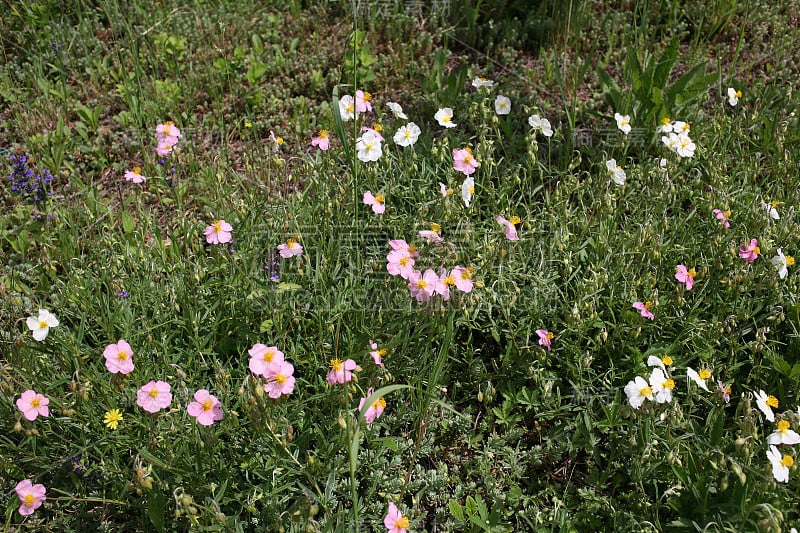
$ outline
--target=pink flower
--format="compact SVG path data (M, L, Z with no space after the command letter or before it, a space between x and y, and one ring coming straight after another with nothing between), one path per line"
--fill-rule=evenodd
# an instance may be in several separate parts
M312 138L312 146L317 146L321 150L326 151L329 149L330 143L329 134L328 130L320 130L318 136Z
M402 514L394 503L390 502L387 514L384 520L384 524L387 529L387 533L407 533L409 522L408 518L402 515Z
M173 151L174 144L170 144L165 142L159 142L156 149L157 155L161 157L166 157L172 155Z
M372 206L373 213L379 214L383 214L385 211L384 195L379 193L374 197L370 190L364 193L363 199L363 203Z
M251 357L248 364L249 368L254 374L266 377L272 368L280 368L280 364L284 362L284 354L274 346L268 347L263 344L257 343L247 352Z
M20 501L19 513L23 516L31 515L37 508L39 508L46 499L46 490L43 484L32 484L31 480L25 479L16 484L15 489Z
M164 143L174 146L182 136L182 134L178 128L170 121L165 122L165 123L157 125L156 130L156 137L159 144Z
M552 339L554 338L554 334L544 329L539 329L535 331L539 337L539 342L538 340L539 345L547 347L548 351L552 350L551 349Z
M205 233L206 239L209 244L224 244L230 242L232 237L231 233L232 229L231 225L223 220L217 220L205 229Z
M369 92L365 92L357 89L356 94L356 108L357 112L372 112L372 107L370 101L372 96Z
M510 220L506 220L503 216L497 216L496 221L504 226L505 226L505 235L508 240L515 241L519 240L519 239L515 225L521 222L520 218L516 216L512 216Z
M398 276L398 275L404 279L408 279L414 269L415 260L407 250L397 249L399 250L394 250L387 255L387 271L394 276Z
M760 253L760 249L758 245L758 240L754 238L750 240L749 246L747 243L740 244L739 257L743 258L746 262L751 263L755 261L758 257Z
M645 303L638 301L633 303L634 308L640 311L641 315L642 316L651 320L654 320L654 314L649 310L653 303L649 301Z
M279 244L277 247L282 258L289 258L298 255L302 255L303 251L303 248L295 239L289 238L286 243Z
M474 173L476 168L481 164L472 156L472 151L468 148L462 149L453 149L454 169L463 173L468 176Z
M676 271L675 278L680 282L685 283L686 290L691 290L693 286L694 282L694 277L696 276L696 272L694 268L687 269L685 265L680 264L676 266Z
M408 279L408 287L413 298L420 302L427 302L434 294L439 278L433 269L427 269L424 274L416 270L412 271Z
M265 375L268 382L263 388L270 398L276 399L283 395L288 395L292 393L295 386L296 380L293 376L294 366L284 360L280 362L270 365Z
M728 219L731 215L731 211L730 210L724 212L719 209L715 209L712 211L716 218L716 219L720 221L726 229L730 227L730 223Z
M378 348L378 344L374 342L370 338L369 342L371 350L370 354L375 364L379 366L384 367L382 360L382 356L386 354L387 350L384 348Z
M438 294L442 296L444 301L448 301L450 297L450 286L455 285L456 281L452 274L448 274L446 269L442 267L440 270L440 274L437 280L435 287L435 294Z
M473 287L473 283L472 279L473 269L457 266L451 270L450 276L455 279L455 285L458 290L468 293L472 291Z
M405 240L399 239L389 241L389 244L393 250L397 251L400 250L405 251L413 258L418 258L418 253L413 245L408 244Z
M381 142L384 142L384 137L378 132L382 131L382 127L378 124L377 124L372 128L365 126L363 126L361 130L363 132L368 132L370 133Z
M372 403L367 409L364 414L365 420L368 425L372 423L381 416L386 406L385 400L381 397ZM374 388L370 387L367 392L366 397L361 397L358 409L360 412L365 402L374 392Z
M441 182L439 182L440 190L440 194L444 197L446 197L453 194L454 190L451 188L447 188L445 184Z
M132 359L133 351L130 345L125 340L121 340L116 344L111 344L106 347L103 353L106 368L112 373L119 373L124 375L133 371L134 367Z
M144 183L146 179L141 173L141 167L134 167L133 170L129 170L125 172L124 176L125 180L130 181L136 184Z
M34 420L40 415L45 417L49 416L49 399L46 397L32 390L26 390L16 402L18 408L26 419L30 421Z
M356 369L357 365L355 361L351 359L349 359L342 361L337 358L335 358L330 361L331 368L326 378L329 384L333 385L337 384L343 384L352 381L352 371Z
M427 240L428 242L438 246L443 242L443 238L439 235L439 231L441 231L441 226L438 224L432 224L430 230L422 230L418 232L419 236Z
M155 413L170 406L172 399L171 388L168 383L161 381L151 381L140 388L137 392L137 404L146 411L150 413Z
M189 415L194 416L201 425L208 426L223 418L223 414L221 408L221 404L217 398L209 393L206 389L201 389L195 392L194 397L195 401L188 404L187 409Z

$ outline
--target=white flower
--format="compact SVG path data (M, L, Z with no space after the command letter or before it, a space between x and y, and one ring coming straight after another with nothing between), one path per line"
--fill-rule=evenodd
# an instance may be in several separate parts
M742 96L741 91L738 91L733 88L728 88L727 91L728 99L728 103L732 106L736 106L739 100Z
M462 198L466 206L469 207L473 196L475 191L475 186L473 177L467 177L463 183L461 190L462 194Z
M472 86L476 88L483 87L492 87L494 83L493 81L489 80L486 78L480 77L478 77L472 80Z
M675 148L676 153L681 157L688 158L693 157L696 147L695 143L691 139L687 133L680 133L677 137L677 144Z
M397 145L405 147L415 144L422 131L414 122L411 122L399 128L393 137L394 141Z
M626 173L617 163L613 158L607 161L606 165L608 169L611 174L612 180L618 185L624 185L626 178Z
M669 132L669 134L661 137L662 143L670 149L674 151L676 150L678 143L678 135L673 132Z
M761 389L759 393L754 395L756 399L757 406L764 414L768 421L773 422L775 419L774 414L771 408L773 407L778 408L779 404L778 400L774 396L768 395Z
M456 124L452 122L453 112L452 108L441 108L435 113L434 117L438 122L442 126L448 128L452 128L456 126Z
M392 102L387 102L386 104L393 113L395 117L405 120L409 117L404 113L402 108L400 104Z
M762 203L762 208L766 210L771 218L775 220L779 220L780 218L779 214L776 208L777 206L777 202L773 202L769 203Z
M768 443L771 445L777 445L781 444L792 445L800 443L800 434L790 429L790 423L785 420L780 420L777 424L778 430L768 436Z
M770 450L767 451L767 456L772 465L773 475L776 481L781 482L788 482L789 474L789 467L794 465L794 461L791 455L782 455L774 445L770 445Z
M673 133L673 125L669 118L670 117L666 117L661 120L661 124L658 127L656 131L663 133Z
M547 138L553 136L553 131L550 123L548 119L541 118L537 115L530 116L528 121L530 126L536 130L537 129L541 131Z
M273 146L273 152L277 153L284 142L283 138L279 136L276 136L272 130L270 130L270 134L269 139Z
M646 399L653 400L653 391L650 385L642 377L638 376L633 380L631 381L625 386L624 391L628 398L630 405L635 409L639 409Z
M381 158L382 152L381 141L377 134L372 131L366 131L359 139L358 137L356 146L358 159L365 162L376 161Z
M667 403L672 401L672 391L675 386L675 381L666 376L661 368L654 368L649 379L650 384L655 395L655 399L657 403Z
M672 131L678 134L684 133L688 134L690 130L690 124L686 122L680 121L674 121L672 124Z
M673 364L673 359L668 355L663 356L665 357L660 358L652 355L648 357L646 364L649 366L662 368L660 369L665 370L665 367Z
M354 101L353 96L349 95L344 95L339 101L339 107L341 119L346 122L354 118L355 116L355 105Z
M773 265L779 269L778 273L780 278L783 279L787 277L788 273L788 266L795 265L795 259L791 256L786 256L782 253L782 249L778 247L777 251L778 255L773 257L771 261Z
M705 381L711 377L711 373L706 369L701 369L700 374L690 367L687 367L687 376L693 381L701 388L709 392L710 392Z
M511 108L511 104L510 99L502 95L498 95L495 100L495 110L498 115L506 115L510 113Z
M667 162L666 158L660 158L659 163L659 168L664 169L667 167Z
M625 134L629 134L631 130L630 119L630 115L622 115L619 113L615 113L615 119L617 123L618 128Z
M59 322L55 316L45 309L39 309L38 317L28 317L26 321L27 326L32 332L33 338L38 341L42 341L48 336L50 328L58 326Z

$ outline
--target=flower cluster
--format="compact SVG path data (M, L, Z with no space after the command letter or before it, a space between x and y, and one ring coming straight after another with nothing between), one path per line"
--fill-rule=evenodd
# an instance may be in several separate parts
M155 135L156 135L157 145L156 151L159 157L166 157L172 155L178 142L182 137L181 131L176 127L174 123L170 121L157 125Z
M773 476L777 482L788 483L790 467L794 466L794 456L786 453L781 453L779 446L792 446L800 443L800 434L791 429L789 418L795 416L791 411L783 414L776 424L776 430L767 437L769 448L766 453L772 467ZM769 422L775 422L776 417L773 409L777 409L781 402L775 397L760 389L754 396L758 408ZM800 414L800 407L796 413Z
M661 137L662 143L682 158L689 158L693 156L696 149L696 145L689 136L690 126L687 122L679 121L672 121L668 118L664 118L657 131L666 134Z
M52 187L54 178L49 169L45 168L39 173L29 166L28 160L27 156L10 155L9 159L12 164L12 173L6 178L11 184L11 191L23 198L30 203L38 205L46 201L48 197L52 195Z
M389 242L392 251L387 255L387 271L393 276L398 276L408 281L407 285L411 296L420 302L426 302L436 295L441 295L444 301L448 301L450 297L450 287L454 286L462 292L470 292L473 288L472 269L457 265L449 272L444 267L440 267L439 273L430 268L422 272L414 268L416 260L420 257L415 247L400 238ZM419 233L433 242L442 242L437 232L432 230Z
M264 390L270 398L277 399L284 395L290 395L294 390L296 380L294 376L294 366L285 360L284 353L275 346L267 346L258 342L248 352L250 359L248 365L250 371L266 380Z

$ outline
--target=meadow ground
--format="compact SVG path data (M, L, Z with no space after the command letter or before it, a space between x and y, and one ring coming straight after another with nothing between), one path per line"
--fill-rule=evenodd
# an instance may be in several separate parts
M800 3L786 0L518 1L237 1L4 0L0 5L0 170L0 486L6 531L692 531L790 531L800 523L796 445L800 443L800 311L797 276L800 137L797 108Z

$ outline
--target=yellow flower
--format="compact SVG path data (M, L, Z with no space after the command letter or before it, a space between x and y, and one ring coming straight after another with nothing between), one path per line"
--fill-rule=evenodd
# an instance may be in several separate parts
M103 422L108 428L112 430L116 430L118 425L123 419L122 415L118 409L111 409L105 413Z

